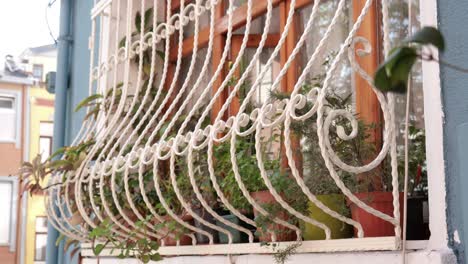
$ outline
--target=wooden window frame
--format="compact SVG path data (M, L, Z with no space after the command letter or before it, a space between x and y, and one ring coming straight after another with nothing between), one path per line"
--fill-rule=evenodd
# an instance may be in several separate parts
M356 35L368 39L373 48L370 55L363 57L356 56L356 60L367 73L374 73L382 59L380 48L382 40L380 29L381 18L380 9L380 0L373 2ZM371 87L359 74L355 73L355 86L360 88L355 90L356 98L356 112L365 124L383 124L383 116L378 99ZM217 69L225 46L228 27L229 16L224 14L225 6L225 0L221 1L216 7L215 13L214 40L212 62L213 70ZM280 51L280 60L283 66L296 46L298 34L295 26L298 21L293 21L285 41ZM298 65L295 59L290 65L281 83L281 91L286 92L291 92L298 78ZM232 29L236 30L245 25L247 20L247 2L236 9L232 16ZM290 6L292 0L272 0L272 6L280 8L280 32L284 30ZM252 6L252 20L263 15L267 12L267 1L257 1ZM382 126L376 126L371 131L369 140L375 144L378 151L382 145ZM228 88L215 103L211 112L211 119L214 120L228 97ZM198 49L208 45L210 33L210 27L208 26L200 30L198 38ZM194 45L194 37L192 36L183 40L182 57L186 57L192 53ZM357 19L365 3L361 0L352 0L353 7L353 20ZM216 93L226 76L226 66L214 84L212 94ZM170 50L169 59L172 65L178 58L178 46L173 46ZM296 0L295 11L312 4L314 0ZM236 54L238 47L237 36L233 36L231 47L231 53ZM239 104L235 99L231 104L229 114L237 113ZM258 44L258 36L252 35L247 44L253 47ZM181 6L180 0L174 0L171 7L172 12L176 12ZM382 186L379 182L373 182L372 184L376 191L381 190ZM299 139L292 139L292 148L299 147ZM295 157L297 167L299 168L303 165L300 157ZM283 159L283 166L287 166L287 160ZM274 39L278 36L268 36ZM185 0L186 4L192 0ZM170 66L169 73L173 71ZM297 16L292 19L296 20Z

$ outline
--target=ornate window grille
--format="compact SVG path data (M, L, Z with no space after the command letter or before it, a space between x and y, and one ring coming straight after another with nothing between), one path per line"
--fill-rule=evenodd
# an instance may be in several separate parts
M272 229L282 230L301 242L305 225L314 226L323 236L321 241L303 241L299 252L319 252L357 250L394 250L400 247L401 232L394 95L381 93L374 88L371 76L382 54L388 54L390 43L387 1L360 0L267 0L263 1L205 0L187 1L102 0L96 2L92 14L92 32L90 38L90 94L101 94L94 105L88 107L87 118L73 144L87 146L76 171L53 177L51 184L63 183L49 189L47 203L50 222L67 237L89 243L89 231L109 219L115 237L124 239L136 229L136 221L143 221L148 231L136 233L162 242L162 254L206 254L207 246L212 254L268 252L255 240L259 233L273 241L286 240ZM361 223L342 210L329 207L311 190L318 182L307 183L309 157L304 156L309 147L316 150L314 158L327 173L314 181L328 181L353 207L393 225L394 234L384 237L368 237ZM368 186L377 191L386 188L392 195L393 212L387 213L373 207L346 182L344 175L358 182L369 179ZM333 219L354 229L353 239L338 239L327 224L296 205L285 185ZM372 154L359 162L347 161L344 154L334 150L337 141L345 145L361 135L363 144L373 145ZM238 231L247 237L247 242L228 247L216 241L216 233L225 235L228 245L234 242L233 231ZM254 178L269 194L269 203L256 197L248 180ZM257 217L252 218L231 199L235 195L253 208ZM313 144L307 147L303 134L297 133L297 126L307 126ZM350 104L333 104L335 94L350 94ZM214 203L237 218L240 222L231 222L215 209ZM261 218L266 218L268 230L255 232ZM385 173L389 176L388 185L375 180L383 177L368 176ZM173 222L180 233L158 225ZM276 214L269 208L273 203L282 213ZM229 168L218 166L227 157ZM311 83L319 74L323 74L318 84ZM233 177L229 185L223 184L226 177ZM247 174L242 166L254 166ZM183 245L183 239L189 239L191 246ZM170 240L177 241L177 246L171 246ZM249 144L248 152L242 144ZM326 14L329 20L320 20Z

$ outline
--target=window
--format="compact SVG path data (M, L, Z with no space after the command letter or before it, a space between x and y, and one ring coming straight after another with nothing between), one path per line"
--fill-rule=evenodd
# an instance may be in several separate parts
M376 209L374 205L366 205L365 200L372 200L372 197L363 197L358 195L364 193L385 193L393 198L395 202L398 201L398 188L394 193L390 191L392 187L399 188L387 180L396 180L397 175L389 173L388 168L396 169L394 160L380 160L382 164L375 166L366 165L382 147L384 120L388 126L390 114L384 116L381 111L378 98L374 94L371 83L363 72L371 73L375 71L381 58L380 49L381 44L380 27L378 21L380 14L378 3L371 7L365 4L373 1L324 1L319 8L313 8L309 3L317 3L321 1L303 1L297 6L289 5L290 0L277 1L278 5L274 6L278 14L273 16L273 20L280 24L272 27L279 30L274 32L263 28L267 35L261 35L264 12L271 7L266 6L266 2L258 1L254 6L256 19L249 21L254 18L244 12L251 6L244 1L235 0L240 3L237 10L229 9L228 13L224 8L223 1L219 1L220 5L216 6L216 12L206 13L201 22L196 19L196 24L201 23L206 25L195 25L201 29L193 32L204 32L198 36L191 37L190 32L184 31L179 26L179 35L178 46L169 47L171 43L166 35L166 42L169 54L164 53L165 61L163 71L167 71L167 77L165 74L160 84L165 86L164 103L159 104L155 102L146 113L153 113L153 105L158 107L153 120L159 124L154 130L152 124L145 127L144 131L135 129L135 135L139 136L138 142L145 140L144 136L148 129L153 129L151 137L147 142L146 146L164 140L173 137L167 132L171 129L178 133L185 131L190 131L196 127L184 121L186 127L180 128L176 122L178 117L198 119L197 128L207 126L204 131L208 141L215 138L207 135L225 134L226 144L231 151L228 153L227 166L218 166L218 161L223 160L217 154L215 147L207 149L211 154L212 163L208 165L219 172L219 177L210 177L213 183L215 178L227 179L232 166L232 175L237 173L236 180L243 191L240 198L250 197L245 193L249 192L252 196L260 186L254 186L244 189L239 178L253 176L253 171L243 171L241 165L253 163L253 167L263 162L256 163L255 159L263 158L263 153L267 154L264 163L273 164L268 169L260 168L262 179L258 180L268 182L268 176L281 177L285 180L293 179L288 174L294 175L294 179L302 189L296 193L302 192L307 195L308 202L317 200L313 195L332 195L344 193L348 196L355 197L353 201L357 206L348 207L345 203L345 199L339 199L339 203L335 203L338 209L330 208L342 217L347 217L355 222L370 223L374 221L360 220L360 210L364 207L374 215L370 219L377 217L385 218L385 229L369 223L369 227L382 232L368 235L366 230L366 236L373 237L387 237L395 235L396 244L393 240L388 248L397 249L399 241L400 232L393 225L400 221L398 212L401 208L393 210L394 204L388 201L388 211ZM121 75L119 70L115 68L106 68L108 64L105 54L112 53L112 46L110 52L107 42L101 42L104 47L99 47L100 59L98 64L92 72L93 83L91 89L96 84L97 91L101 93L107 89L106 81L111 76L115 76L114 84ZM301 220L307 219L308 222L314 225L315 214L306 208L301 208L296 209L292 203L284 201L279 203L281 207ZM167 165L173 165L177 158L185 159L185 154L175 153L176 158L169 161L159 170L161 182L171 177L170 184L174 183L174 174L184 176L186 171L173 172L176 165L171 167L171 174L164 174L169 170ZM136 63L131 65L134 70L138 65L138 75L135 71L125 70L128 76L136 85L125 84L128 86L137 89L133 97L141 90L140 83L144 80L142 72L143 66ZM339 234L340 237L362 239L364 231L355 233L350 228L342 228L344 223L340 223L340 230L333 230L331 234L338 234L342 231L347 234ZM112 138L118 140L127 139L126 133L117 133L123 125L112 122L116 124L104 128L113 133ZM152 138L164 124L163 122L170 120L172 117L171 128L164 127L164 138ZM211 205L208 201L202 203L203 207L211 206L213 210L208 212L222 222L222 216L216 212L218 204ZM357 172L361 169L347 169L340 165L335 160L342 160L351 167L366 167L370 169L364 172ZM206 26L207 16L215 16L216 32ZM168 114L175 110L173 107L182 109L177 111L177 117L164 114L163 119L156 119L159 113L163 111ZM324 124L319 117L325 118L325 123L329 122L331 134L323 136ZM280 215L262 213L267 217L275 218L287 222L293 217L285 219ZM137 40L130 42L130 37L124 37L127 47L136 47ZM192 184L199 200L207 199L197 189L197 185ZM247 23L254 25L249 31L248 36L244 35L247 31L240 26ZM228 120L239 123L220 122L218 121L235 115L241 118ZM251 76L256 85L253 87L251 80L242 78L243 84L239 82L244 71L249 79ZM188 170L198 171L203 175L208 175L201 170L202 165L195 168L188 166ZM231 17L235 17L234 34L225 34L231 31ZM229 207L228 200L238 201L237 197L228 197L221 201ZM288 34L279 35L284 31L288 21L292 21ZM321 232L312 231L312 236L304 237L304 240L316 240L313 236ZM279 201L284 200L279 190L273 199ZM303 44L301 50L296 50L299 35ZM234 210L237 205L227 209L240 216L243 212ZM147 57L140 48L139 63ZM336 152L336 157L334 161L324 154ZM211 115L212 128L208 127L209 119L204 117L207 113ZM250 130L248 116L257 125ZM224 140L216 140L212 146L220 147ZM348 135L349 131L358 131L360 137ZM351 32L356 32L355 42L347 43L352 37ZM258 105L266 107L253 113L252 109ZM203 117L199 119L196 113L192 115L196 109L203 113ZM131 119L136 124L146 125L145 121ZM256 206L251 207L247 205L249 213L253 211L255 216ZM318 99L314 93L316 87L321 89ZM262 53L251 56L262 45ZM221 197L226 196L223 192L217 189L216 194ZM171 42L177 43L177 34L173 34ZM311 28L311 34L302 34L306 28ZM285 118L275 120L281 113L286 113ZM190 214L199 214L197 211L193 212L182 203ZM197 139L190 141L187 145L194 146ZM107 140L106 146L112 147L113 141ZM318 12L317 19L312 19L311 14ZM185 110L190 117L184 117L180 115ZM288 14L295 14L292 20L288 20ZM273 194L272 189L273 184L267 183L271 193ZM253 134L254 129L256 129L255 138L246 136ZM186 204L196 201L194 197L186 195L192 199ZM209 51L214 53L207 55L206 46L210 47ZM202 155L205 150L200 148L196 150ZM252 198L247 202L252 203L256 202L256 198ZM119 41L119 29L114 39ZM131 147L135 150L139 143L134 143ZM201 225L212 226L207 223L200 220ZM295 12L290 12L287 8L296 8ZM155 59L152 59L151 67L156 65ZM116 40L115 55L119 50ZM291 97L298 92L302 97ZM259 238L260 241L268 241L268 238ZM342 184L337 184L340 178L344 180ZM321 110L314 110L315 105L319 106ZM256 182L257 178L248 178L253 180L249 183ZM244 221L254 220L245 216ZM328 225L328 221L320 220L323 224ZM267 229L277 228L268 224ZM286 37L285 41L279 41L280 37ZM383 214L394 218L389 221L388 217L381 215ZM140 39L138 44L142 45L144 39ZM270 100L276 104L266 105ZM197 102L193 106L188 100ZM358 122L352 122L355 115ZM220 186L230 186L231 182ZM146 92L152 88L150 83ZM233 161L242 159L243 163ZM208 33L212 34L214 31L215 36L211 35L207 37ZM363 27L357 27L356 21ZM113 27L108 27L105 31L109 31ZM125 103L126 98L119 97ZM316 117L313 111L319 111ZM263 142L269 149L263 148ZM284 155L286 149L290 155ZM367 51L367 44L372 48ZM240 109L240 102L245 102ZM117 222L122 228L127 227ZM224 48L227 43L232 46ZM132 129L129 123L126 128ZM212 130L218 128L219 124L220 131ZM335 165L340 168L329 168ZM231 193L242 193L237 190ZM235 140L229 142L228 137ZM131 159L131 155L123 157ZM295 193L288 197L296 197ZM344 215L348 214L348 208L352 215ZM292 114L300 117L295 119ZM362 248L362 250L369 249L376 249L372 248ZM205 59L204 64L198 64ZM233 126L242 124L239 128ZM342 186L347 186L349 190L343 188ZM340 208L346 208L344 213ZM367 16L360 15L368 12ZM194 156L186 157L191 160ZM170 57L170 64L166 59ZM124 120L128 120L129 113ZM230 21L226 22L227 15ZM275 53L276 59L271 55ZM146 101L140 105L145 106ZM146 1L141 1L142 6ZM285 107L286 112L280 107ZM142 193L147 188L142 188ZM246 92L252 92L245 96ZM255 154L253 148L255 142ZM141 169L138 175L142 175ZM166 204L166 210L170 210ZM341 222L351 223L345 220ZM247 64L249 69L245 70ZM209 173L213 176L211 169ZM285 203L291 205L286 207ZM303 209L305 213L299 212ZM349 242L355 244L354 240ZM336 28L331 27L337 24ZM200 51L195 52L199 47ZM245 126L246 130L241 131ZM104 173L98 176L103 177ZM127 22L131 18L127 17ZM140 28L141 33L145 33ZM181 96L184 92L186 96ZM390 161L390 165L385 164ZM358 203L360 199L363 203ZM377 214L376 210L382 214ZM281 238L285 240L291 238ZM93 34L92 39L96 38ZM357 229L362 228L358 225ZM367 227L362 229L371 229ZM119 13L116 17L120 17ZM94 66L94 62L90 64ZM329 67L333 67L331 71ZM191 96L195 95L195 99ZM335 151L338 147L339 151Z
M35 263L42 262L46 261L45 260L46 251L47 237L47 218L43 216L36 218L35 227L35 250L34 259Z
M13 189L13 184L10 182L0 182L0 201L2 201L0 204L0 210L5 213L0 218L0 245L10 244L11 217L11 208Z
M42 81L43 77L43 65L38 64L34 64L33 67L33 77L39 79L37 80Z
M16 242L15 239L15 233L11 231L16 230L16 223L17 201L17 189L18 189L16 177L0 177L0 210L2 213L2 217L0 217L0 246L10 245L10 251L14 251Z
M0 94L0 122L2 125L2 129L0 129L0 141L15 141L17 132L16 123L16 118L17 114L16 107L16 98L13 96Z
M39 153L40 153L42 157L42 161L45 161L51 154L52 149L53 131L53 123L51 122L41 122L40 124L40 128L39 149Z
M51 154L52 142L52 137L42 136L40 136L39 143L39 150L42 158L40 159L44 162Z

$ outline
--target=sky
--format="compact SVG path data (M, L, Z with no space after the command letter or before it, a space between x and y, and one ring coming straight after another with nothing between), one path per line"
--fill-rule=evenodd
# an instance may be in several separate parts
M54 36L57 38L59 25L60 0L56 1L51 8L47 8L48 3L55 0L0 0L0 67L3 67L4 57L9 54L19 57L20 53L29 47L45 45L55 43L50 34L47 26L46 13L47 9L47 16Z

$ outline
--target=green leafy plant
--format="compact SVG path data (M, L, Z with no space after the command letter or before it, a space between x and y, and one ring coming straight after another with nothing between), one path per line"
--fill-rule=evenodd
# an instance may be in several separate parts
M266 246L271 247L274 253L273 256L274 259L276 264L285 264L287 260L289 260L291 256L297 253L297 249L303 244L299 242L295 242L283 248L280 248L280 244L278 243L263 243L262 246Z
M380 65L375 74L374 81L376 87L385 92L405 93L407 89L408 80L412 69L415 63L419 59L424 60L435 61L436 60L433 54L422 48L426 46L433 46L442 52L445 50L445 43L444 38L440 32L436 28L430 27L424 27L406 40L402 42L402 45L396 47L390 51L388 58ZM449 64L445 65L454 67Z
M408 156L409 188L409 192L408 192L410 196L421 196L426 197L428 196L427 175L426 147L425 140L426 142L425 130L418 128L413 125L409 126L409 153L412 154ZM404 155L399 155L398 166L399 175L404 175L404 171L405 165Z
M88 150L95 142L91 140L92 141L87 141L72 147L64 147L57 150L48 158L44 161L42 161L42 155L38 154L33 160L32 162L23 162L18 172L22 186L22 193L27 192L31 194L31 195L47 189L55 185L62 184L69 172L74 171L79 168L85 157ZM55 173L63 173L63 177L62 181L56 184L48 186L44 186L46 178ZM61 156L63 157L60 159L54 160L55 158Z
M131 231L124 239L120 238L116 238L115 234L112 231L113 224L108 219L104 220L101 224L92 230L89 235L92 242L93 253L98 257L106 247L110 247L111 255L114 251L118 252L117 257L122 259L132 257L134 257L145 263L152 261L159 261L163 259L158 252L159 247L159 243L149 238L147 223L149 223L149 217L144 221L137 221L135 224L136 228Z

